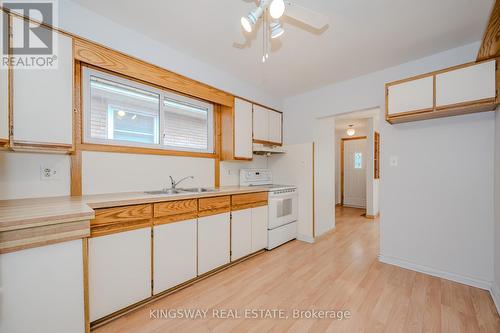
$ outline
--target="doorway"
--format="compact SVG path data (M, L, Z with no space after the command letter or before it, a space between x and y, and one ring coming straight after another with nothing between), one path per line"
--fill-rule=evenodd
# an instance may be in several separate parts
M340 158L341 174L341 205L348 207L362 208L366 209L366 188L366 174L367 164L366 162L367 136L357 136L359 137L342 138L341 141Z

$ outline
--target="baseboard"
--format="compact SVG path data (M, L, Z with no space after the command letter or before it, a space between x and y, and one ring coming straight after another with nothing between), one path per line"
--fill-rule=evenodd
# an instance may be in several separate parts
M444 271L433 268L426 266L413 263L401 259L379 255L379 261L388 264L397 266L422 273L441 278L456 282L486 290L491 291L492 282L466 276L454 273Z
M377 215L370 215L366 214L365 217L369 219L376 219L380 217L380 213L375 214Z
M493 281L490 291L490 293L496 307L497 311L497 312L500 316L500 287L494 282Z
M306 235L300 234L298 234L297 239L298 240L303 241L309 243L314 243L315 241L314 237Z

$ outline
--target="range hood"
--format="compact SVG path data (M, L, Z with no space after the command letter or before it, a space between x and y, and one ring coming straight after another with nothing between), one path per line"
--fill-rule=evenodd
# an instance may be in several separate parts
M259 155L266 155L268 156L272 154L282 154L286 153L285 149L281 146L280 146L265 144L254 143L253 146L253 153Z

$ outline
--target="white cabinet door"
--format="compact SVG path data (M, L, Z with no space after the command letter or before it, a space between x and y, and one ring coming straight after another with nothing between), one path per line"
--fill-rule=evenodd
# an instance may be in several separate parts
M7 140L9 136L8 125L9 127L8 114L8 70L0 67L0 140ZM3 36L3 15L0 15L0 36ZM3 47L4 46L0 45L0 51L2 51L0 54L3 54Z
M268 206L262 206L260 207L252 208L252 246L251 253L258 251L267 247L268 241L267 236L268 238Z
M156 226L154 227L153 258L154 265L153 276L153 293L156 294L180 284L196 277L197 273L197 219L183 221Z
M141 229L92 238L89 241L89 299L90 321L96 320L151 296L151 229L146 227Z
M248 209L234 211L232 212L231 227L231 261L234 261L252 253L252 208Z
M402 113L433 109L434 92L433 83L433 76L423 78L394 85L388 87L388 116L395 115Z
M253 140L269 141L269 110L257 105L253 105Z
M230 212L221 214L198 218L198 274L200 275L226 264L230 262Z
M234 156L240 158L253 158L252 135L252 125L253 121L252 116L252 104L246 101L237 98L235 99L234 122Z
M82 240L79 239L0 255L0 275L1 287L0 310L0 332L11 333L19 332L85 333L84 308Z
M269 140L270 142L282 144L282 114L278 112L270 110L268 112L269 121L268 119L269 129Z
M477 101L496 97L496 61L493 60L474 65L439 74L436 77L436 103L437 107L456 104L460 103Z
M55 32L57 51L57 69L33 69L13 68L13 115L14 127L13 131L14 141L20 141L41 143L62 144L68 145L72 144L72 119L73 67L72 38ZM14 40L22 38L22 20L15 18L13 25Z

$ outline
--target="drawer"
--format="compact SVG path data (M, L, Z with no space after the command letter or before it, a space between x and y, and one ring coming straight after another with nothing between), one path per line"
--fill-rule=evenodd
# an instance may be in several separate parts
M268 192L259 192L257 193L253 193L233 195L232 197L231 208L233 211L238 210L257 207L264 206L268 204Z
M198 211L198 199L190 199L188 200L184 200L156 203L154 205L154 223L155 225L168 223L192 219L196 219Z
M153 214L153 205L149 204L138 205L98 209L95 210L95 219L91 220L91 237L98 236L147 227L151 225Z
M218 196L220 197L201 198L198 203L199 211L198 216L205 216L214 215L230 211L231 203L231 196Z

